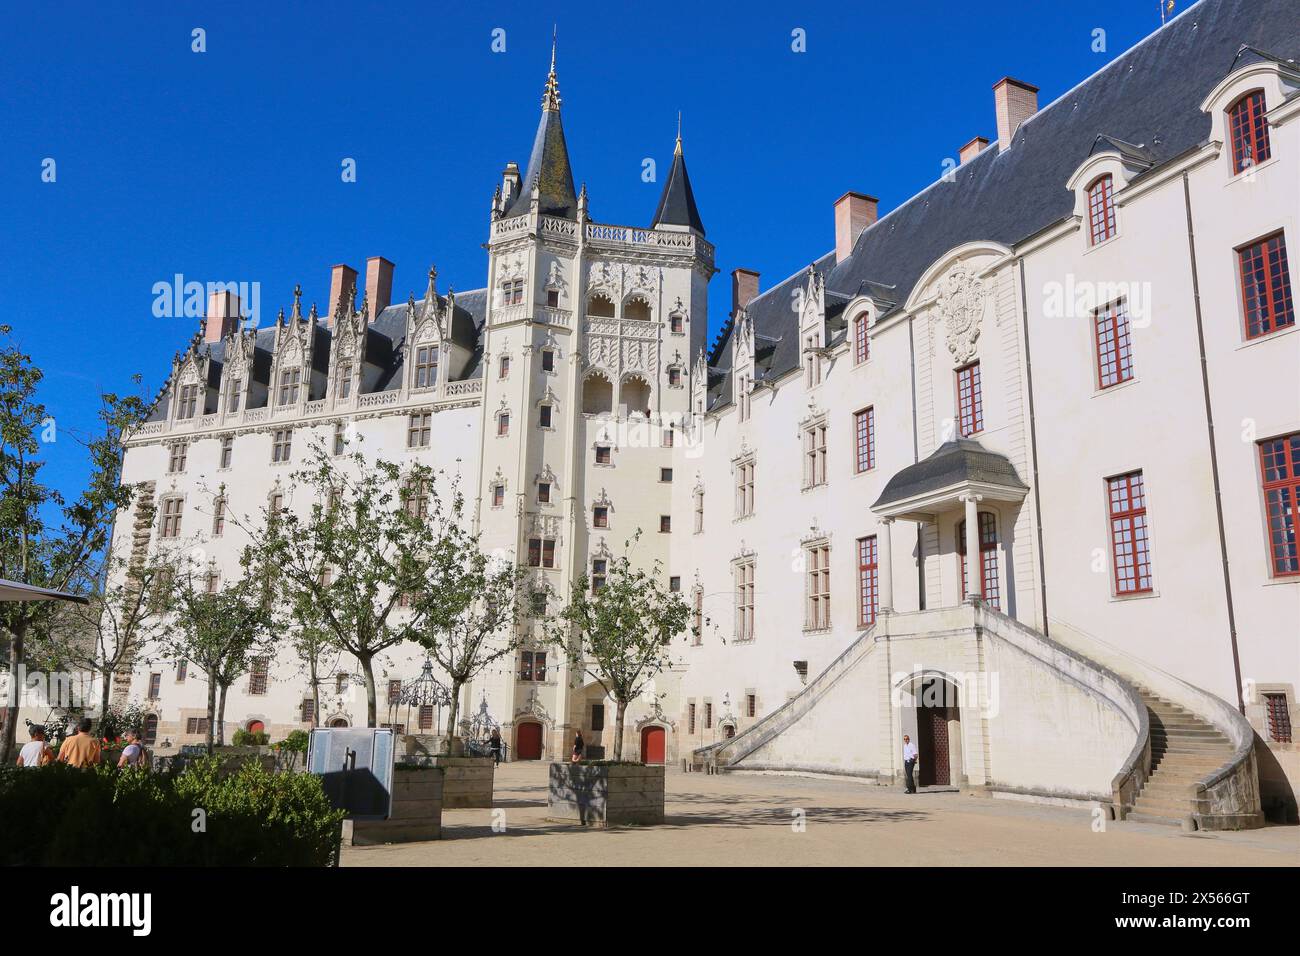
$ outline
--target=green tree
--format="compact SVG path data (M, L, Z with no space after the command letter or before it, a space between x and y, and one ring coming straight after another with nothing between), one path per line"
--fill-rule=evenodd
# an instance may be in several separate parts
M83 592L89 590L95 563L108 544L116 514L131 503L134 487L121 482L122 437L146 418L152 406L140 397L103 393L96 432L88 437L70 436L84 446L89 462L89 476L83 492L71 503L41 480L41 446L57 438L55 423L35 395L43 374L11 339L11 327L0 324L0 578L51 589ZM7 668L12 681L25 662L27 639L45 628L53 612L50 602L0 602L0 634L7 642ZM5 703L0 729L0 765L12 763L18 708L17 695L12 695Z
M223 716L226 690L240 674L247 672L254 658L270 655L273 649L273 587L266 569L257 563L255 552L247 548L241 557L242 575L214 590L209 589L207 571L186 558L174 571L172 587L175 603L173 624L163 642L174 657L186 659L204 673L208 686L206 747L212 752Z
M499 659L512 655L523 642L523 631L518 625L527 584L527 572L513 561L483 552L480 535L464 529L464 500L457 492L453 494L438 536L428 542L426 584L413 598L412 638L424 647L450 678L451 688L445 748L450 752L458 735L461 690L478 674ZM545 608L529 606L530 615L544 622Z
M668 649L672 637L686 629L690 611L686 602L662 583L662 565L657 560L649 571L633 566L626 554L609 559L605 584L594 591L586 574L573 582L570 598L551 626L553 640L566 648L572 672L584 673L597 681L616 705L614 760L622 759L626 709L671 662Z
M377 697L374 673L374 658L410 637L410 616L398 612L417 593L429 586L429 542L437 539L445 513L434 484L441 475L420 464L404 473L395 463L368 460L359 453L335 458L314 444L305 467L292 475L287 507L267 519L264 532L249 532L264 564L274 568L292 608L311 608L312 622L327 631L333 644L358 660L366 688L368 726L377 726ZM303 514L291 507L295 498L304 498L311 504Z

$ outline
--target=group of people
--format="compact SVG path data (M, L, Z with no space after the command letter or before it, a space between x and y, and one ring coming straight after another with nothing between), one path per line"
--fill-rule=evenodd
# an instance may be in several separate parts
M47 742L45 726L31 725L29 731L31 741L23 746L17 759L17 766L27 768L37 768L58 762L79 768L98 766L103 762L101 743L91 733L93 724L90 718L83 718L78 722L76 733L65 738L56 753ZM117 767L149 767L149 756L139 733L133 730L127 730L124 735L127 742L118 760Z

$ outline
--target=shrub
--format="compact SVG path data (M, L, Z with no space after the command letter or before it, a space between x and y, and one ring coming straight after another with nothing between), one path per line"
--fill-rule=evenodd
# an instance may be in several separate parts
M286 738L277 745L280 749L298 753L306 753L309 737L308 732L304 730L298 729L290 732Z
M235 746L266 746L269 742L269 734L264 731L250 731L242 729L237 729L232 736L232 744Z
M18 768L0 769L0 819L28 824L7 826L8 835L0 844L0 865L287 866L323 866L333 859L343 814L329 805L317 776L304 774L271 774L254 761L223 777L218 758L194 760L181 774L169 775L101 765L93 770L80 770L57 764L37 770Z

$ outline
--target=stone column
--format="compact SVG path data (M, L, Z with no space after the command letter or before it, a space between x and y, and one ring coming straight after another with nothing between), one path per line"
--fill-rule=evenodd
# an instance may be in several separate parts
M893 610L892 551L891 529L894 519L889 517L882 517L880 521L878 556L879 594L879 613L883 615Z
M982 598L980 540L978 518L978 504L981 499L979 495L965 495L962 499L965 505L966 580L967 586L966 602L973 603Z

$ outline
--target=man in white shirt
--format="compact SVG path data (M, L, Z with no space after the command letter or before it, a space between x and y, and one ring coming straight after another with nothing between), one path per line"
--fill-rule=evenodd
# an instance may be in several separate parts
M45 728L40 725L31 725L29 730L31 741L21 749L17 762L19 767L37 768L52 762L54 756L53 752L45 740Z
M903 739L903 749L904 767L906 779L906 786L905 793L912 794L917 792L914 776L914 769L919 756L917 748L910 740L909 735L904 734Z

